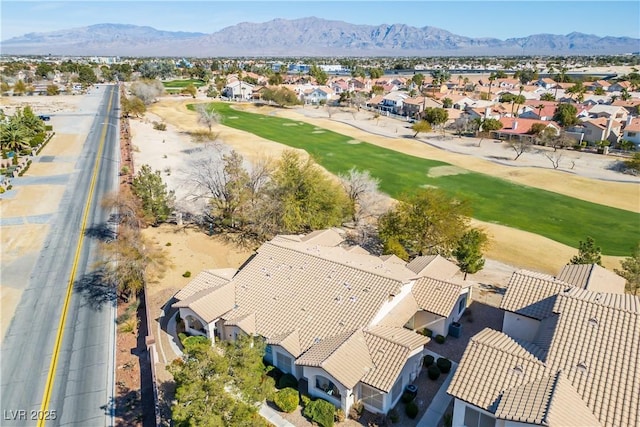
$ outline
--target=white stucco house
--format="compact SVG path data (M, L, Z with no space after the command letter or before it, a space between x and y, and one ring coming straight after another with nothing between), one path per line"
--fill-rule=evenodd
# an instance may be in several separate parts
M395 256L375 257L359 246L344 246L344 236L340 230L330 229L303 235L280 235L262 245L254 256L238 271L227 269L202 271L174 297L173 307L177 309L188 333L205 336L213 341L234 339L241 334L263 337L267 343L265 359L284 372L294 375L309 395L323 398L346 412L357 400L374 413L386 413L396 404L406 386L416 379L422 366L424 346L430 339L419 332L428 327L435 334L447 335L449 325L460 318L470 299L470 286L452 281L458 270L456 265L439 256L424 256L407 263Z
M638 402L640 349L640 298L624 293L624 279L597 265L567 265L555 276L522 270L513 274L501 305L505 312L502 332L486 328L471 338L447 392L455 398L452 425L456 427L515 427L546 426L580 427L595 426L604 427L640 425L640 406Z
M254 87L255 86L239 80L234 81L229 83L223 88L222 93L226 97L234 99L248 100L252 98Z

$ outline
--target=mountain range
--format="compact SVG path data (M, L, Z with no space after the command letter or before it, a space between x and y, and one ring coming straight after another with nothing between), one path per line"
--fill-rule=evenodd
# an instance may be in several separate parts
M191 32L175 32L158 30L151 27L119 24L100 24L52 32L27 34L0 42L2 54L18 54L102 56L181 56L185 57L242 56L424 56L533 55L602 55L638 52L640 48L640 39L627 37L603 37L575 32L565 35L537 34L526 37L502 40L494 38L473 38L457 35L439 28L427 26L419 28L402 24L358 25L345 22L310 17L292 20L276 19L262 23L240 23L210 34Z

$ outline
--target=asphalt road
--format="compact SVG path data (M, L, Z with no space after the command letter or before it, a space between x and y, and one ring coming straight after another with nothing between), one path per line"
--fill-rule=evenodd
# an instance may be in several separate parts
M55 219L2 344L0 352L0 426L23 426L37 425L38 418L47 418L46 426L73 426L94 427L112 425L112 411L114 390L115 300L113 291L102 284L95 265L99 255L97 249L99 241L110 238L105 226L110 214L100 207L100 202L105 194L117 189L119 165L118 132L118 114L119 98L117 86L102 86L103 97L76 167L76 172L69 181ZM66 310L64 332L59 334L60 318ZM46 386L50 389L48 403L43 407ZM55 374L51 371L53 355L57 354ZM73 287L67 296L73 273Z

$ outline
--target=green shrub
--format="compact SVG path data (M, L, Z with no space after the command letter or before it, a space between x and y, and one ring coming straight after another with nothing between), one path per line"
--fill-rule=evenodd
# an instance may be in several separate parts
M446 374L446 373L450 372L452 364L450 360L446 358L438 358L436 362L437 367L438 367L441 372Z
M191 276L191 272L189 271L185 271L182 276L186 278L192 277Z
M401 397L401 401L404 403L408 403L414 400L416 396L416 393L412 393L408 391L404 391Z
M193 348L206 347L211 347L211 341L207 338L203 336L189 336L182 340L182 343L185 349Z
M303 415L323 427L332 427L334 424L334 417L335 407L330 403L322 399L318 399L310 402L303 410Z
M405 411L408 417L412 419L414 419L418 416L419 409L416 403L414 402L409 402L405 407Z
M178 336L181 343L184 344L184 342L188 336L187 334L183 333L179 333Z
M278 368L274 366L268 366L266 370L268 376L269 376L274 379L276 385L279 381L283 375L283 372Z
M427 328L425 328L424 331L424 335L430 338L433 336L433 331Z
M168 247L173 245L172 244L171 242L170 242L168 242L164 245Z
M427 368L432 365L433 365L434 361L434 357L431 355L425 355L423 359L423 367Z
M398 413L396 409L394 408L390 410L388 414L389 416L390 421L395 424L396 423L398 422L400 418Z
M436 334L435 341L440 344L441 344L445 343L446 339L443 335L438 334L437 336Z
M274 402L278 407L278 408L284 412L290 413L294 411L297 407L299 403L299 395L297 390L292 388L284 388L276 393L274 398Z
M305 407L311 402L311 398L307 395L303 394L299 397L301 398L301 403L303 407Z
M278 389L290 388L298 389L298 380L291 374L286 373L288 374L285 374L279 379L278 384Z
M153 121L153 128L156 130L162 131L166 131L167 126L166 125L165 123Z
M51 131L53 130L53 126L51 125L45 125L45 131Z
M338 408L335 410L334 419L336 422L343 422L346 418L345 411L340 408Z
M440 370L437 365L432 365L428 367L427 373L429 378L434 381L438 379L441 373Z

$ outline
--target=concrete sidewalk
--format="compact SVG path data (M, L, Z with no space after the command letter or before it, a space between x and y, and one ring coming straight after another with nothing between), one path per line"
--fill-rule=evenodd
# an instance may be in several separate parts
M456 362L452 361L452 367L446 379L436 394L431 403L416 426L421 427L437 427L442 419L447 409L453 398L449 395L446 392L458 366ZM424 355L431 354L436 359L443 356L428 350L424 350Z

